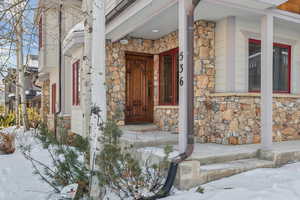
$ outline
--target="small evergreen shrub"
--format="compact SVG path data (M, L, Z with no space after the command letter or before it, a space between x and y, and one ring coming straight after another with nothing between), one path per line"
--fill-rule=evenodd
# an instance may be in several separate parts
M105 124L101 141L103 149L97 159L96 162L99 168L98 174L101 187L106 188L111 193L113 193L121 199L129 198L130 199L138 199L144 196L150 196L158 192L163 184L169 164L168 158L170 153L172 152L172 148L168 145L165 149L165 156L162 161L156 164L151 164L151 158L147 159L146 162L142 163L137 159L135 150L131 147L123 147L120 143L121 131L114 121L109 121Z
M27 112L28 116L29 126L32 128L37 128L42 121L41 116L37 109L35 108L27 108Z
M7 114L1 114L0 117L0 128L6 128L12 126L14 126L16 123L16 117L15 113L11 112Z

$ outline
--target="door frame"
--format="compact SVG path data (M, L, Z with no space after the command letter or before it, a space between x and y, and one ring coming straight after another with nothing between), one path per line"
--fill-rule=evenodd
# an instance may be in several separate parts
M125 51L125 103L124 116L124 120L125 124L138 124L149 123L153 123L154 119L154 55L152 54L135 52L129 51ZM150 62L150 67L152 68L151 73L152 87L150 88L152 96L151 101L151 108L150 106L151 114L151 119L147 121L139 121L135 122L129 121L126 119L126 114L127 96L127 82L128 78L127 69L127 57L129 56L138 56L150 58L148 59L152 62Z

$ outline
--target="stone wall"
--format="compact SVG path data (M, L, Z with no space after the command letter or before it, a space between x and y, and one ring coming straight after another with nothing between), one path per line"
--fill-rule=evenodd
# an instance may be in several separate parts
M243 144L260 143L261 138L260 135L260 98L259 94L217 94L211 95L211 99L207 102L208 118L210 124L205 131L198 131L198 135L201 142L209 142L223 144ZM295 139L300 139L300 97L289 95L276 95L273 99L273 141L281 141Z
M47 121L47 115L49 114L50 110L50 81L48 80L44 81L43 80L42 88L41 105L41 114L43 122L46 123Z
M116 116L116 113L120 113L116 118L120 126L124 124L125 87L125 76L126 66L125 55L126 51L131 52L154 54L154 123L158 125L161 129L168 131L178 131L178 106L159 106L159 90L158 85L159 73L159 54L161 53L178 47L178 32L175 31L157 40L131 39L129 40L128 44L124 45L118 42L107 44L107 84L108 90L107 94L108 112L108 117ZM214 62L214 34L215 24L210 22L202 21L197 21L195 25L195 99L198 101L205 96L214 90L215 71ZM196 118L199 118L197 114Z

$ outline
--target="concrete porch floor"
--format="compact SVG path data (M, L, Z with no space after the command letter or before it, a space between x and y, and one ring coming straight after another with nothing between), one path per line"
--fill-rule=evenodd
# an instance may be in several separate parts
M194 152L188 160L180 164L176 179L176 186L181 189L187 189L219 179L258 168L268 168L279 167L285 164L300 161L300 141L285 141L283 142L274 143L272 149L261 151L261 144L237 145L203 144L196 143L195 146ZM144 132L142 133L138 131L123 131L122 141L128 144L132 144L137 150L137 155L140 160L145 160L151 158L151 162L159 162L164 156L164 147L167 145L172 145L174 150L170 157L178 155L178 135L166 132L158 131Z

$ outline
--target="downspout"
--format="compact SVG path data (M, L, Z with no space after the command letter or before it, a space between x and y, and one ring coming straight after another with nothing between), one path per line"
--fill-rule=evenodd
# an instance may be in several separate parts
M179 72L180 78L179 82L180 88L180 100L179 104L180 126L181 135L180 140L181 140L179 145L182 153L172 159L164 186L161 189L157 194L151 197L143 197L139 200L153 200L166 197L169 195L170 191L173 186L177 172L178 165L189 157L193 153L194 147L194 10L201 0L179 0L179 14L180 12L179 20L184 20L180 22L179 28L180 52L180 67ZM180 143L183 141L185 143Z
M58 20L59 26L59 85L59 93L58 97L59 95L58 101L59 99L58 106L59 104L57 112L55 113L54 120L54 124L55 136L57 139L57 120L58 116L61 112L61 100L62 88L61 90L62 82L61 74L62 72L62 4L61 0L59 2L59 16Z

